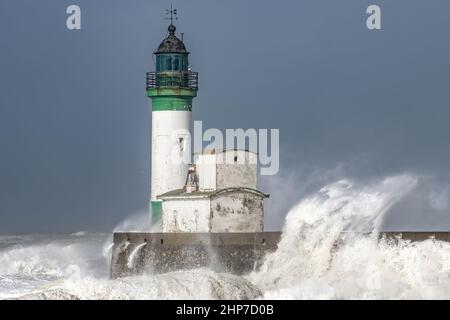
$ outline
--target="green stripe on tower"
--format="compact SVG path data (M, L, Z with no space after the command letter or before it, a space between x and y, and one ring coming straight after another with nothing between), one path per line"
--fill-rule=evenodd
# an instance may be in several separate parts
M162 201L151 201L151 217L152 225L161 224L162 220Z
M165 88L156 88L147 90L147 95L152 98L152 111L192 111L192 102L193 98L197 96L197 90L176 88L177 89Z
M153 102L152 105L152 111L192 111L192 97L169 97L166 96L162 97L152 97Z

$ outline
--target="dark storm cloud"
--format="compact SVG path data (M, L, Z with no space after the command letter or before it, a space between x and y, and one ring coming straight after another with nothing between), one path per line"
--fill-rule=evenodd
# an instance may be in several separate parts
M439 185L445 190L450 172L450 153L448 139L450 135L450 62L449 21L450 3L446 1L350 1L215 1L197 0L174 3L179 10L178 32L184 32L186 45L191 53L191 67L200 73L200 90L194 106L194 119L203 120L203 128L280 128L281 150L281 176L297 177L284 194L265 176L261 185L274 195L268 205L268 225L272 228L280 226L284 212L294 199L320 183L310 183L309 170L325 173L319 181L324 182L346 175L362 178L406 171L439 177ZM77 230L111 230L123 217L146 207L149 193L150 139L151 119L150 102L145 93L145 72L153 69L152 52L165 35L167 24L162 13L171 2L138 0L56 1L23 1L3 0L0 4L0 153L0 232L70 231ZM66 6L77 3L82 9L82 31L68 31L65 26ZM366 9L369 4L379 4L382 9L382 30L370 31L365 27ZM437 223L450 227L449 213L438 206ZM445 204L445 193L430 187L430 197ZM390 221L401 226L401 214Z

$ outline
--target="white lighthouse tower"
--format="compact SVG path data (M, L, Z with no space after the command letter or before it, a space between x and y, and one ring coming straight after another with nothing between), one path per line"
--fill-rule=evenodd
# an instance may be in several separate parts
M220 148L203 150L195 154L193 164L191 151L192 101L198 90L198 74L189 70L188 63L188 53L183 42L175 34L176 29L171 20L167 36L154 53L156 57L156 71L147 73L147 94L152 100L152 136L151 201L152 223L160 228L146 232L115 232L111 264L111 274L113 278L148 271L147 267L151 268L152 272L165 272L202 267L210 267L219 272L230 272L240 274L249 272L261 265L264 252L274 252L281 236L281 232L264 232L264 201L269 195L257 190L257 153L248 150L234 148L226 149ZM172 18L176 11L169 9ZM130 259L136 262L130 266Z
M190 71L188 61L189 54L183 42L175 34L176 28L172 22L172 15L176 13L176 9L169 11L171 15L171 23L168 29L168 35L162 42L154 53L156 57L156 71L147 73L147 94L152 100L152 145L151 178L151 202L152 224L160 223L162 212L162 205L157 196L172 190L179 189L184 186L191 158L192 99L197 96L198 84L198 74Z

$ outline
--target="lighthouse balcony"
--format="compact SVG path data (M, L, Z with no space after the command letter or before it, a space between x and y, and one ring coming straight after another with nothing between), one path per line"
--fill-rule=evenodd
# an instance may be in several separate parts
M167 71L163 72L147 72L147 89L164 88L181 88L198 90L198 73L190 71Z

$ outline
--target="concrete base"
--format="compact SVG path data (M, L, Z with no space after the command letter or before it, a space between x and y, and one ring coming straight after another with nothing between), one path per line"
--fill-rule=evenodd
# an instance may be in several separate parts
M111 273L112 278L138 274L145 272L161 273L185 269L207 267L217 271L238 274L243 274L259 268L266 253L275 251L278 243L281 238L281 232L261 232L257 233L114 233L114 245L112 250ZM379 236L394 239L402 239L414 241L423 241L432 238L443 241L450 241L450 232L384 232Z
M146 272L160 273L193 268L207 267L219 272L225 272L237 274L242 274L258 268L262 262L265 253L275 251L281 236L281 232L260 232L256 233L114 233L114 245L112 250L111 277L114 278Z

